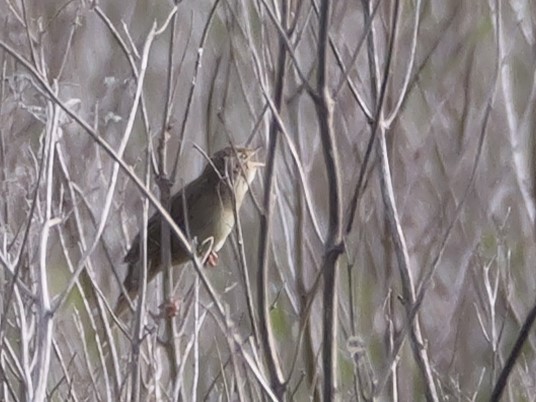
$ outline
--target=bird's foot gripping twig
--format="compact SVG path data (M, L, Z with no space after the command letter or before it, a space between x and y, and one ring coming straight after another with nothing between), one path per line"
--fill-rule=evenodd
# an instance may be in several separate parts
M208 265L212 267L216 267L218 265L219 257L217 253L213 248L215 240L213 236L209 236L197 248L198 252L202 257L201 261L204 265Z
M215 267L217 266L219 261L219 257L217 253L215 251L211 251L208 256L207 260L207 264L213 267Z
M159 317L168 318L172 318L178 315L180 305L179 304L179 300L173 297L169 297L171 298L165 301L159 306L160 312Z

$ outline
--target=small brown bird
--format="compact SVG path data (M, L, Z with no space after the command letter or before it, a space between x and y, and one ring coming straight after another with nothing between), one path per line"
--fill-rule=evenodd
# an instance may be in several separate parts
M182 189L171 198L171 216L182 231L192 239L197 239L197 254L213 266L217 263L217 254L235 225L234 206L239 209L254 178L258 167L265 165L253 159L258 149L227 147L214 154L200 176ZM160 245L161 225L161 217L156 213L148 220L148 239L147 243L148 269L147 281L149 282L162 270ZM131 299L137 296L140 276L140 234L137 234L123 261L129 264L124 286ZM171 255L172 265L177 266L189 261L189 257L179 239L171 234ZM119 315L127 308L128 304L125 294L120 294L115 311ZM183 214L187 210L187 220Z

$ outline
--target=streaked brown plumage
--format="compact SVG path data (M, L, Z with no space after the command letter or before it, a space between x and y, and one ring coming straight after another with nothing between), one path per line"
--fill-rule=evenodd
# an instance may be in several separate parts
M197 239L198 254L202 256L216 253L220 250L235 224L233 198L239 210L258 167L264 165L253 159L257 149L227 147L214 154L199 177L187 185L172 197L170 215L185 234ZM162 270L160 244L161 216L156 212L148 221L148 242L147 246L148 264L148 283ZM124 286L132 300L137 294L140 271L139 257L140 251L140 234L137 234L123 261L129 264ZM189 260L187 253L176 236L171 235L171 257L173 266L181 265ZM115 309L117 314L121 314L129 304L122 293ZM184 210L188 211L187 221L184 218Z

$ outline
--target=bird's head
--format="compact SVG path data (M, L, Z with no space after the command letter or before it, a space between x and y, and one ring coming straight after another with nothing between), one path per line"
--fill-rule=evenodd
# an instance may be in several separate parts
M255 157L260 148L251 148L227 147L214 154L211 158L209 163L205 168L211 170L233 187L236 196L237 204L241 202L254 178L258 168L264 166L264 163L257 161Z

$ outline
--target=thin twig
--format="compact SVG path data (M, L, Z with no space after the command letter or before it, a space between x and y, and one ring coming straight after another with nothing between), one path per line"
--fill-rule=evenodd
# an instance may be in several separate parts
M324 278L323 299L322 352L322 363L324 374L323 397L326 402L336 399L337 385L337 344L338 322L338 277L339 267L338 260L343 250L342 243L343 239L342 234L341 170L333 125L333 101L329 92L328 83L328 58L330 7L330 0L323 0L320 5L318 45L317 54L318 64L316 96L314 98L324 159L328 181L329 207L328 221L329 225L322 266L322 270Z

